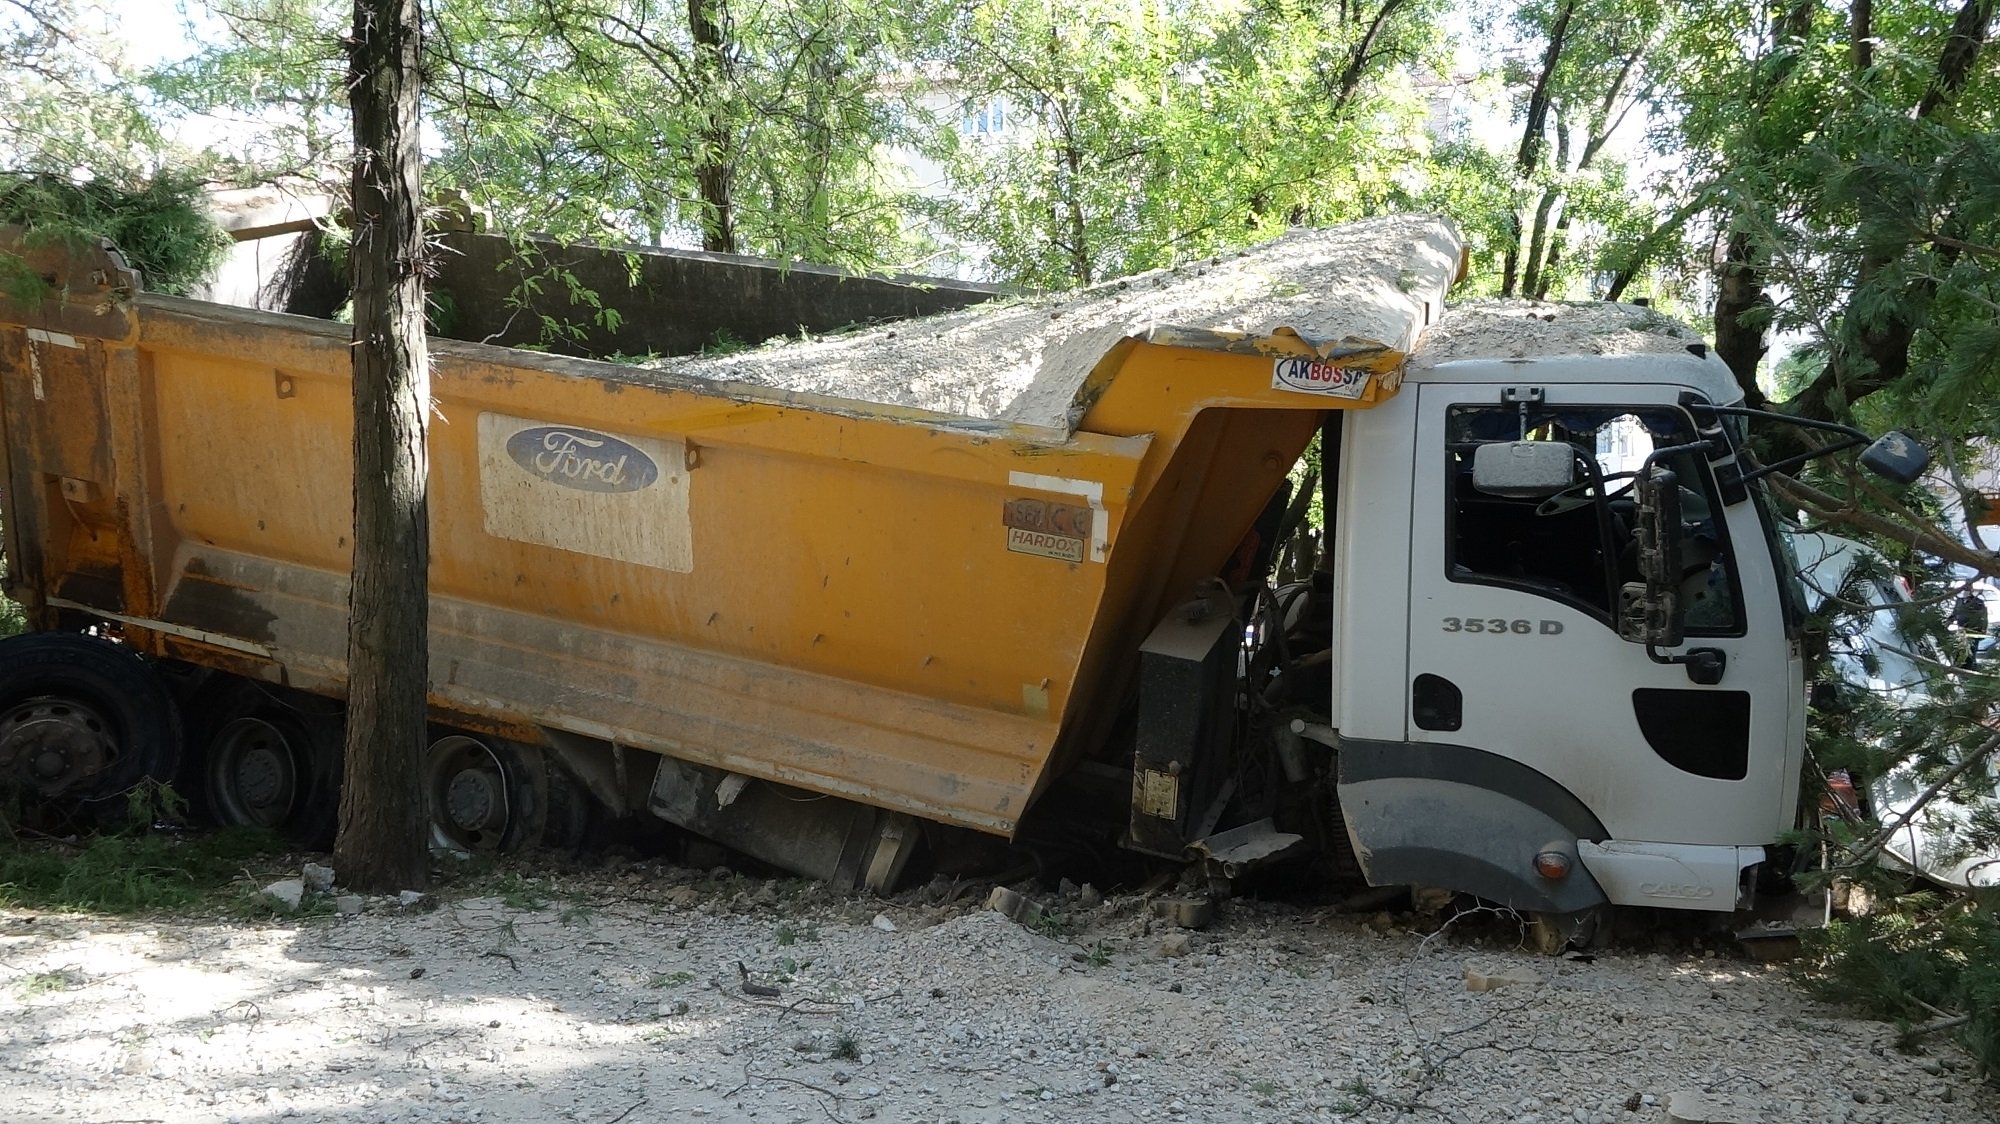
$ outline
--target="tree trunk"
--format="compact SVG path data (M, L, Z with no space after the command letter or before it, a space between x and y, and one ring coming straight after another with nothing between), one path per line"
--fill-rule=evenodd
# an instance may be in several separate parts
M1767 402L1757 382L1757 371L1768 348L1766 337L1771 300L1763 284L1756 242L1747 231L1737 230L1730 235L1719 274L1714 313L1715 352L1731 370L1744 393L1747 406L1763 408Z
M1347 64L1337 82L1336 93L1329 114L1331 120L1339 120L1357 92L1382 31L1398 9L1404 6L1407 0L1384 0L1367 30L1351 51Z
M1536 211L1522 279L1522 293L1535 300L1545 299L1549 283L1544 273L1543 258L1548 246L1552 213L1562 195L1559 183L1551 183L1544 191ZM1567 170L1569 151L1569 134L1562 122L1560 110L1552 104L1550 109L1557 117L1555 128L1557 139L1556 172L1559 177Z
M1687 203L1648 232L1633 249L1616 271L1604 299L1611 302L1619 301L1625 291L1655 254L1699 211L1707 207L1713 184L1700 189Z
M1903 292L1898 311L1861 322L1850 337L1836 345L1831 359L1806 388L1786 405L1804 417L1831 420L1859 400L1898 381L1908 373L1919 318L1926 315L1938 289L1935 275L1912 280ZM1918 119L1929 119L1950 107L1973 73L1996 13L1996 0L1965 0L1939 57L1934 78L1916 109ZM1863 255L1858 267L1856 293L1866 292L1905 250L1902 246L1873 249ZM1941 275L1957 260L1959 249L1949 246L1939 249ZM1959 213L1956 208L1938 223L1947 230L1955 225ZM1854 320L1853 302L1851 298L1845 319Z
M349 604L349 698L336 867L346 885L371 892L426 888L428 878L428 816L418 777L426 740L428 526L426 425L430 390L425 331L419 128L421 31L419 0L355 0L348 80L354 129L352 278L353 286L354 498L353 572Z
M1569 25L1575 10L1575 0L1569 0L1563 6L1550 30L1542 66L1530 95L1526 111L1521 143L1517 155L1517 174L1523 182L1530 180L1539 166L1550 97L1550 84L1563 51ZM1509 212L1509 241L1503 262L1502 296L1516 296L1521 265L1523 228L1518 207Z
M1731 233L1719 271L1717 293L1713 314L1717 354L1730 367L1751 406L1761 409L1767 401L1756 381L1758 367L1767 351L1767 323L1745 324L1742 318L1747 311L1768 309L1773 305L1765 287L1759 248L1748 230L1738 229ZM1787 45L1802 46L1816 8L1812 0L1797 0L1781 13L1773 29L1772 49L1760 65L1759 87L1755 97L1755 116L1761 117L1769 100L1794 70L1803 51L1784 51Z
M699 123L696 133L695 171L699 200L703 249L710 252L737 253L738 245L733 219L733 177L732 138L724 107L728 74L724 29L718 17L718 0L688 0L688 17L699 83Z

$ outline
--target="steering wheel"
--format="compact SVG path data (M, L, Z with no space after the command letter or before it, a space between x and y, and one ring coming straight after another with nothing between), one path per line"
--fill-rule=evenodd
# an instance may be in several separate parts
M1539 503L1536 509L1537 516L1553 516L1578 509L1592 502L1595 489L1601 484L1608 485L1611 481L1626 480L1625 486L1605 492L1604 499L1610 500L1630 490L1636 482L1637 473L1628 471L1607 474L1599 478L1573 485L1548 496Z

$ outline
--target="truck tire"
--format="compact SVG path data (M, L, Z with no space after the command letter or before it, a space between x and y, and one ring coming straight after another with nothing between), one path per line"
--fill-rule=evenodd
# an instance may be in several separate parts
M587 842L592 824L590 798L562 767L540 748L494 737L436 727L423 769L423 787L430 810L433 848L460 854L513 852L537 847L573 851Z
M182 730L178 708L151 666L135 652L98 636L50 631L0 640L0 787L18 788L29 801L65 800L102 801L119 796L147 779L164 783L173 777L182 753Z
M337 822L343 763L344 728L336 710L312 697L294 698L291 692L241 680L220 683L207 698L200 734L201 756L192 789L201 793L195 807L219 826L265 827L303 849L324 850L332 845Z

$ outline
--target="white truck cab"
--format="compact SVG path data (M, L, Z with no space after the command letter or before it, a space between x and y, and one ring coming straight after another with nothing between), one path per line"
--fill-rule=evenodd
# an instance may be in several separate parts
M1604 903L1729 911L1743 903L1750 871L1794 820L1803 748L1804 684L1791 581L1755 487L1734 483L1735 448L1708 406L1736 406L1742 396L1729 370L1696 338L1642 307L1519 304L1472 305L1449 312L1411 359L1402 392L1381 407L1344 418L1335 486L1336 666L1330 724L1339 732L1338 797L1356 855L1369 882L1448 885L1529 913L1576 917ZM1619 627L1643 553L1633 477L1654 451L1705 443L1654 458L1676 476L1681 534L1674 565L1684 634L1678 647L1637 643ZM1580 484L1514 496L1483 490L1475 479L1476 449L1493 444L1564 443L1574 452Z

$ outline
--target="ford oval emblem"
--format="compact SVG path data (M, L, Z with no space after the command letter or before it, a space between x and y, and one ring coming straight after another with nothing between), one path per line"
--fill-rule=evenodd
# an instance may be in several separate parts
M560 486L596 493L617 493L637 491L654 483L659 477L659 468L647 454L624 440L596 431L574 427L540 426L522 429L507 440L506 450L513 461L533 475Z

